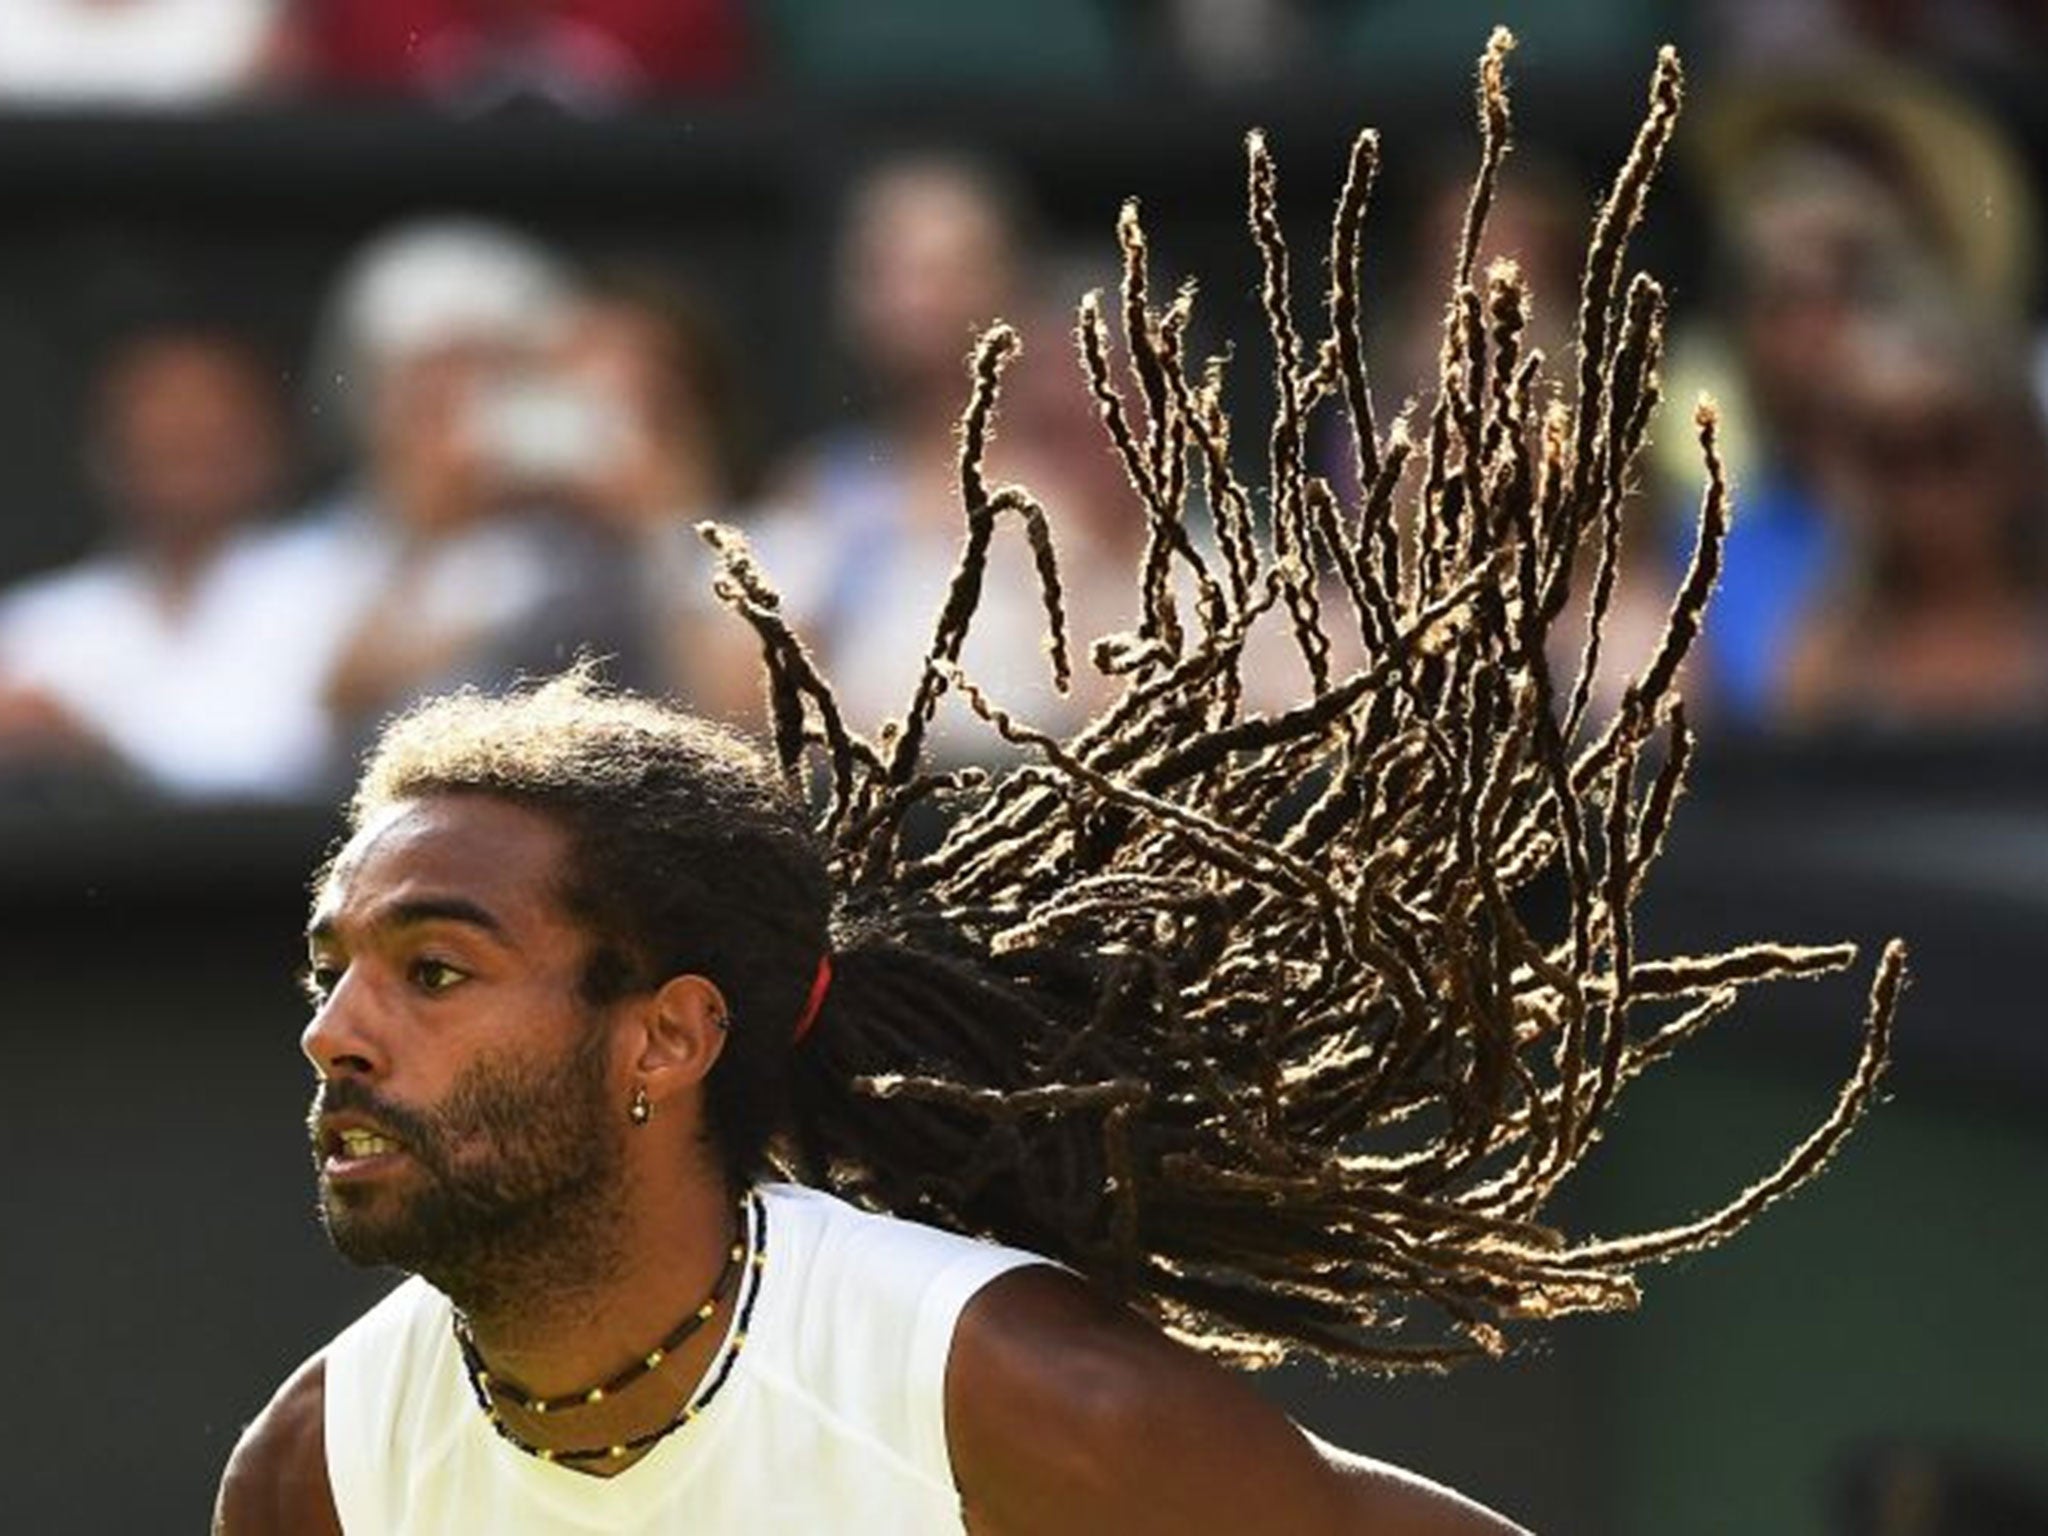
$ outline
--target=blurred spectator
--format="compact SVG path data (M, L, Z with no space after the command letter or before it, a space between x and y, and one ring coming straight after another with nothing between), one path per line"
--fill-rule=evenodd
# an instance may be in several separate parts
M572 107L601 109L665 92L728 87L743 77L747 63L746 26L739 0L300 0L298 50L313 85L338 91L425 96L448 103L482 107L511 98L538 97Z
M1700 141L1729 262L1727 332L1696 329L1674 340L1666 397L1683 410L1703 388L1720 398L1739 505L1704 640L1712 702L1737 719L1758 722L1768 713L1785 649L1840 557L1840 536L1821 475L1827 421L1844 376L1843 339L1856 324L1924 286L1949 290L2007 324L2019 325L2031 281L2035 214L2026 178L1997 130L1972 109L1907 76L1876 73L1826 80L1748 86L1710 110ZM1659 439L1686 505L1695 501L1700 471L1687 433L1666 426Z
M1824 423L1844 367L1842 340L1856 315L1884 302L1919 258L1898 205L1875 182L1835 156L1808 147L1785 150L1756 172L1734 233L1732 358L1703 363L1708 342L1682 336L1675 345L1667 419L1704 391L1721 402L1734 466L1739 509L1725 551L1722 582L1709 612L1702 651L1715 708L1753 725L1768 715L1775 675L1802 616L1838 554L1835 520L1825 501L1820 476ZM1659 436L1686 512L1697 504L1700 469L1689 435L1667 424Z
M635 567L643 609L657 623L660 680L670 692L698 707L733 717L745 716L759 693L751 631L711 597L713 562L695 526L706 518L729 522L748 477L748 431L731 355L710 316L689 291L654 269L626 268L603 273L589 285L560 347L560 386L584 413L583 446L559 480L564 500L638 552Z
M1827 467L1835 497L1850 517L1845 555L1825 597L1804 620L1780 682L1778 705L1787 723L1949 726L2048 719L2048 465L2040 417L2020 357L2008 338L1992 327L1967 324L1948 307L1926 304L1861 323L1847 345L1829 425Z
M1739 229L1739 209L1792 158L1823 155L1867 180L1914 245L1947 280L1985 313L2016 320L2033 306L2041 218L2032 168L2004 130L1979 104L1906 67L1865 61L1818 71L1740 77L1708 99L1693 143L1717 220L1725 229Z
M1495 260L1513 260L1532 296L1528 345L1543 348L1553 370L1568 366L1570 338L1576 320L1580 263L1592 214L1585 193L1568 169L1537 147L1519 145L1503 169L1488 216L1475 268L1481 279ZM1371 306L1367 318L1369 337L1384 353L1373 382L1383 431L1404 401L1419 402L1412 424L1420 437L1436 387L1443 332L1457 255L1472 188L1473 162L1444 162L1416 201L1419 210L1395 287L1399 307Z
M318 520L329 547L329 574L318 589L301 595L307 607L343 621L324 691L343 745L357 744L380 719L426 692L556 670L583 650L615 658L614 676L637 683L650 682L646 624L635 597L632 546L563 491L604 447L605 426L553 368L573 313L574 285L553 259L519 235L482 223L447 221L405 226L368 246L344 276L327 320L324 376L343 380L345 413L360 461L351 484Z
M0 755L13 763L96 765L176 796L277 795L305 788L320 762L325 732L316 699L321 647L298 607L297 593L323 578L315 551L297 536L253 526L275 504L288 460L275 375L239 336L210 327L188 326L143 331L113 351L96 388L88 437L101 490L115 518L115 547L70 569L28 582L0 600Z
M1542 350L1550 379L1565 380L1573 364L1572 337L1578 311L1579 268L1592 215L1586 193L1563 163L1535 147L1519 148L1502 171L1474 264L1481 284L1497 262L1512 262L1530 293L1525 348ZM1472 165L1446 164L1422 196L1374 379L1382 433L1390 426L1396 408L1413 401L1408 422L1417 445L1427 444L1457 255L1472 188ZM1603 645L1589 699L1589 718L1598 723L1610 714L1662 628L1671 593L1657 526L1647 525L1634 501L1626 508L1621 563L1603 627ZM1580 667L1585 639L1584 613L1596 578L1599 549L1591 539L1581 549L1573 583L1573 610L1549 635L1551 661L1563 704ZM1355 457L1347 424L1324 448L1340 467L1338 480L1357 496ZM1419 450L1411 458L1396 505L1404 519L1420 501L1427 455Z
M1016 446L1026 486L1044 508L1057 549L1073 673L1070 693L1060 699L1046 685L1045 618L1036 601L1037 581L1029 569L1019 528L1003 529L1017 587L1003 597L1020 652L1006 667L1017 674L997 701L1014 706L1029 704L1036 720L1071 724L1106 701L1115 685L1094 668L1089 655L1096 640L1136 629L1139 619L1139 570L1149 531L1147 515L1105 430L1077 356L1074 333L1077 292L1061 290L1025 307L1018 322L1023 348L1006 375L999 425ZM1192 584L1175 564L1184 621L1192 625ZM1219 569L1216 555L1207 554L1212 572ZM1203 529L1191 529L1199 547Z
M961 161L926 156L886 163L854 188L838 254L837 300L842 338L864 377L869 416L807 447L782 468L769 504L779 513L758 531L760 554L803 633L821 650L843 707L858 730L872 730L907 704L962 542L965 527L958 497L956 425L969 392L966 360L978 332L1023 307L1028 258L1017 203L986 171ZM1060 707L1048 684L1036 577L1020 530L1007 519L994 540L992 564L963 660L999 702L1037 716ZM989 466L991 482L1019 481L1050 502L1059 467L1000 417ZM1054 336L1032 339L1057 357L1066 346L1064 321Z
M241 92L276 71L282 0L5 0L0 11L0 100L40 106L184 107Z

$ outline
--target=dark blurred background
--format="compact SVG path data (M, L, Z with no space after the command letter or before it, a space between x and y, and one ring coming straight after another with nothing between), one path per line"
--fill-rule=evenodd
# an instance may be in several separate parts
M0 1404L9 1532L196 1529L228 1446L280 1377L380 1288L329 1256L311 1218L294 971L307 872L329 842L351 762L380 718L425 691L545 670L589 648L621 678L744 722L759 709L746 638L715 609L694 520L743 525L862 723L901 706L958 538L947 479L971 333L999 314L1024 330L994 463L1051 508L1083 634L1123 624L1139 513L1095 427L1066 336L1080 292L1111 281L1116 209L1141 197L1164 285L1199 276L1198 347L1235 345L1240 443L1259 444L1264 349L1241 203L1243 129L1272 133L1303 295L1321 279L1327 213L1355 129L1381 129L1386 163L1368 228L1369 327L1383 412L1430 393L1453 234L1474 160L1470 70L1492 22L1514 24L1517 139L1487 245L1531 276L1545 345L1565 357L1586 220L1633 133L1657 43L1684 49L1690 108L1635 254L1673 293L1667 422L1633 500L1604 699L1611 705L1685 563L1699 477L1684 419L1702 388L1721 400L1741 500L1720 599L1687 686L1709 746L1647 908L1646 943L1683 950L1754 936L1912 940L1916 966L1887 1100L1823 1179L1727 1248L1650 1275L1641 1313L1559 1325L1508 1362L1433 1381L1275 1376L1272 1389L1324 1434L1458 1484L1544 1532L2012 1536L2048 1531L2048 1032L2038 979L2048 923L2048 459L2038 199L2048 152L2048 9L2034 0L266 0L262 0L3 0L0 27L0 1122L13 1176L0 1288L15 1329ZM1852 1056L1862 977L1769 995L1634 1091L1569 1208L1588 1232L1686 1219L1759 1176L1822 1115ZM1029 586L999 574L967 659L999 696L1062 724L1087 707L1045 687ZM986 750L958 721L940 751Z

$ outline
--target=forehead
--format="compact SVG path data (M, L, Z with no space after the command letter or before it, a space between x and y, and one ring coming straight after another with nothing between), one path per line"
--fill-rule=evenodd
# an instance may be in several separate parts
M568 835L549 817L509 801L478 794L454 794L401 800L379 810L357 831L331 865L314 896L315 919L337 920L358 913L368 915L384 904L428 897L464 899L508 919L565 920L560 895L569 847Z

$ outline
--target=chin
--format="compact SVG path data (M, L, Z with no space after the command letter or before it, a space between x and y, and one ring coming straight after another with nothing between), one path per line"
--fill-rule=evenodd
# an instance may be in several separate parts
M320 1204L320 1220L334 1249L349 1262L366 1267L390 1266L416 1271L422 1258L420 1238L406 1212L376 1209L383 1204L369 1191L340 1192L324 1187Z

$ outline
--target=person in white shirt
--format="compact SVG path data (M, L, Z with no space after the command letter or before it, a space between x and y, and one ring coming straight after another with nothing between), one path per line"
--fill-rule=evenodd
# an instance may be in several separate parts
M98 383L91 446L98 481L116 519L115 540L104 553L18 585L0 597L0 766L96 764L155 793L178 799L273 798L307 795L319 787L328 742L319 681L335 638L304 594L330 586L326 541L311 530L267 524L288 464L281 404L269 370L246 342L216 327L182 323L143 331L116 348Z

